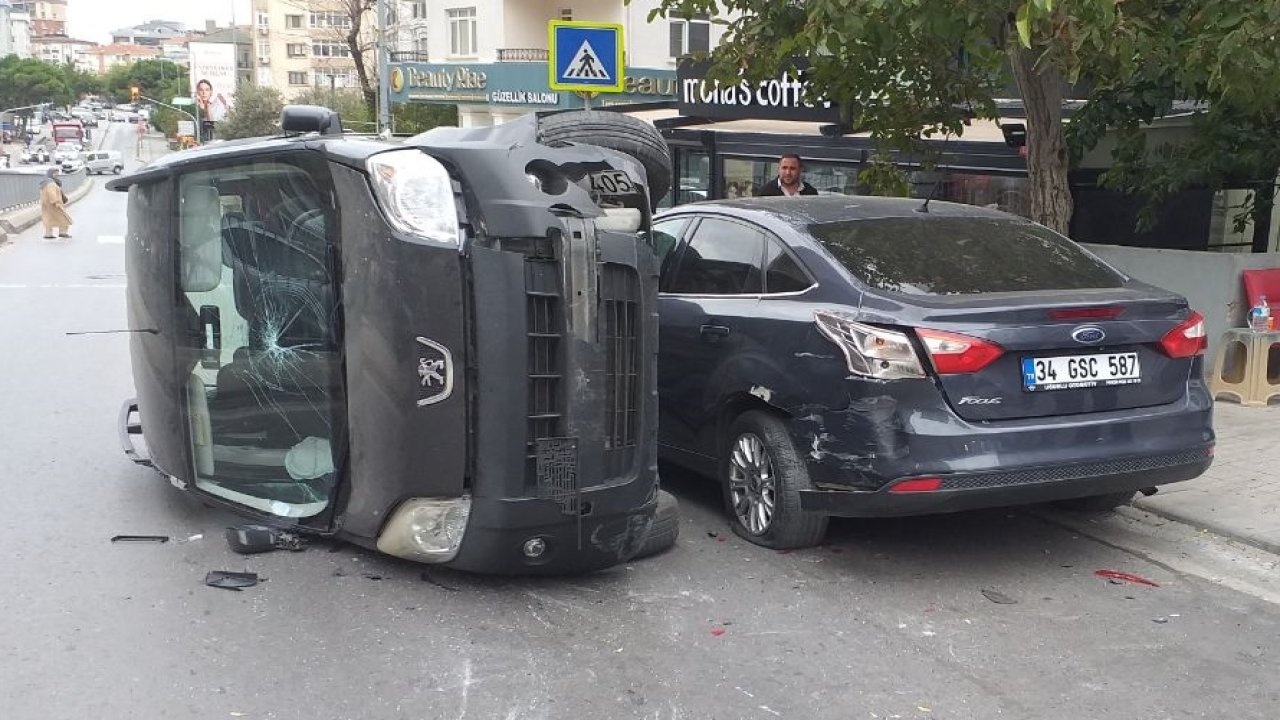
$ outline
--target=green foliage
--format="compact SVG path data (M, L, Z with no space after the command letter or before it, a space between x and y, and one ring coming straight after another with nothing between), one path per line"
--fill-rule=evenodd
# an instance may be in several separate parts
M881 150L895 148L928 159L922 138L964 133L966 117L997 118L995 99L1011 83L1013 66L1028 68L1020 88L1029 116L1050 117L1052 126L1028 137L1030 182L1048 194L1066 193L1067 158L1036 153L1036 147L1058 147L1064 138L1057 104L1058 78L1087 81L1091 93L1065 139L1076 160L1110 132L1118 132L1120 142L1106 183L1151 196L1164 196L1188 186L1218 187L1234 178L1274 179L1280 160L1280 3L1202 0L1193 3L1144 0L792 0L664 0L648 19L704 13L728 18L723 44L713 52L713 78L761 80L803 63L815 92L837 103L848 126L868 133ZM1171 111L1175 99L1194 102L1187 141L1175 147L1145 148L1144 124ZM1053 218L1052 203L1034 218L1061 229L1066 218Z
M59 66L30 58L19 58L15 55L9 55L0 60L0 109L25 106L48 102L60 105L69 104L73 98L72 90L63 71Z
M910 177L905 171L882 155L878 154L873 156L865 168L858 172L858 184L865 184L870 194L875 195L895 197L909 197L911 190Z
M279 118L284 105L279 90L269 87L261 87L248 83L239 85L234 95L234 104L225 121L218 123L216 130L217 137L227 139L267 136L279 134Z
M77 101L87 95L100 95L104 90L105 86L102 76L81 70L72 63L65 63L61 68L66 84Z
M331 109L339 113L346 128L359 132L376 130L376 120L369 110L362 92L356 89L344 88L333 89L315 88L297 95L289 104L315 105Z
M392 105L392 123L395 132L399 134L417 134L441 126L458 126L458 111L456 105L429 104L417 103L398 103Z
M191 90L187 68L167 60L146 59L127 65L122 65L111 68L103 79L104 89L113 103L126 103L130 101L130 88L136 86L140 88L142 95L167 103L177 96L191 96Z

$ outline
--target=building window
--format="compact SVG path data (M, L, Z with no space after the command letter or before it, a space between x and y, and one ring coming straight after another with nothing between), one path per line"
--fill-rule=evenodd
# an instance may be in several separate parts
M264 29L269 27L269 15L264 12L259 12L256 16L256 26Z
M290 71L287 78L290 85L306 85L308 84L306 72L300 72Z
M292 58L305 57L306 55L306 48L305 44L299 43L291 43L286 45L286 50L287 56Z
M285 27L291 29L302 29L302 15L285 15Z
M271 46L269 41L261 40L257 44L257 55L260 60L269 59L271 54Z
M477 52L477 32L476 7L447 9L451 35L451 54L455 56L474 56Z
M428 55L428 38L424 35L414 38L414 51L417 53L419 61L423 61Z
M310 26L313 28L349 28L351 25L351 18L349 14L341 11L323 11L310 13Z
M315 57L350 57L350 48L345 43L337 42L315 42L312 46L312 55Z
M425 0L417 0L412 3L412 19L425 19L427 11Z
M669 53L671 58L676 58L699 52L706 53L710 51L710 19L708 14L694 14L691 18L674 20L670 21L670 42Z

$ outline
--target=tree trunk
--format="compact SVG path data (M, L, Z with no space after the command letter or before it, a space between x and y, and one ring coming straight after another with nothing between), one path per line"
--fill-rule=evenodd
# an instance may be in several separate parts
M1026 158L1028 167L1032 219L1060 233L1067 234L1073 209L1073 203L1068 182L1069 160L1062 121L1062 91L1063 79L1058 69L1049 62L1037 69L1034 64L1042 51L1022 47L1015 38L1010 41L1012 66L1025 109L1027 130Z
M374 0L347 0L348 13L352 22L345 39L355 67L361 91L371 117L377 117L378 95L370 79L365 59L365 49L361 36L364 15L376 7ZM384 28L379 28L378 33L384 32Z

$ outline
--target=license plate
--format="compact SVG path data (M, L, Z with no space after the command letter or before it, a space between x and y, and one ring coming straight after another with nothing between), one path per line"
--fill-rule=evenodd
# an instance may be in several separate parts
M1141 383L1140 367L1137 353L1115 353L1072 356L1044 357L1027 357L1022 359L1022 372L1024 389L1028 391L1038 391L1103 387Z
M592 173L588 176L590 191L605 196L628 195L636 192L636 187L625 171L615 170Z

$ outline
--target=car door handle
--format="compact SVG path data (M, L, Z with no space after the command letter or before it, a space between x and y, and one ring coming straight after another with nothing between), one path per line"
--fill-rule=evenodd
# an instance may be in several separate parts
M711 342L715 342L724 337L728 336L731 331L729 327L720 325L703 324L700 328L700 335L702 339Z

